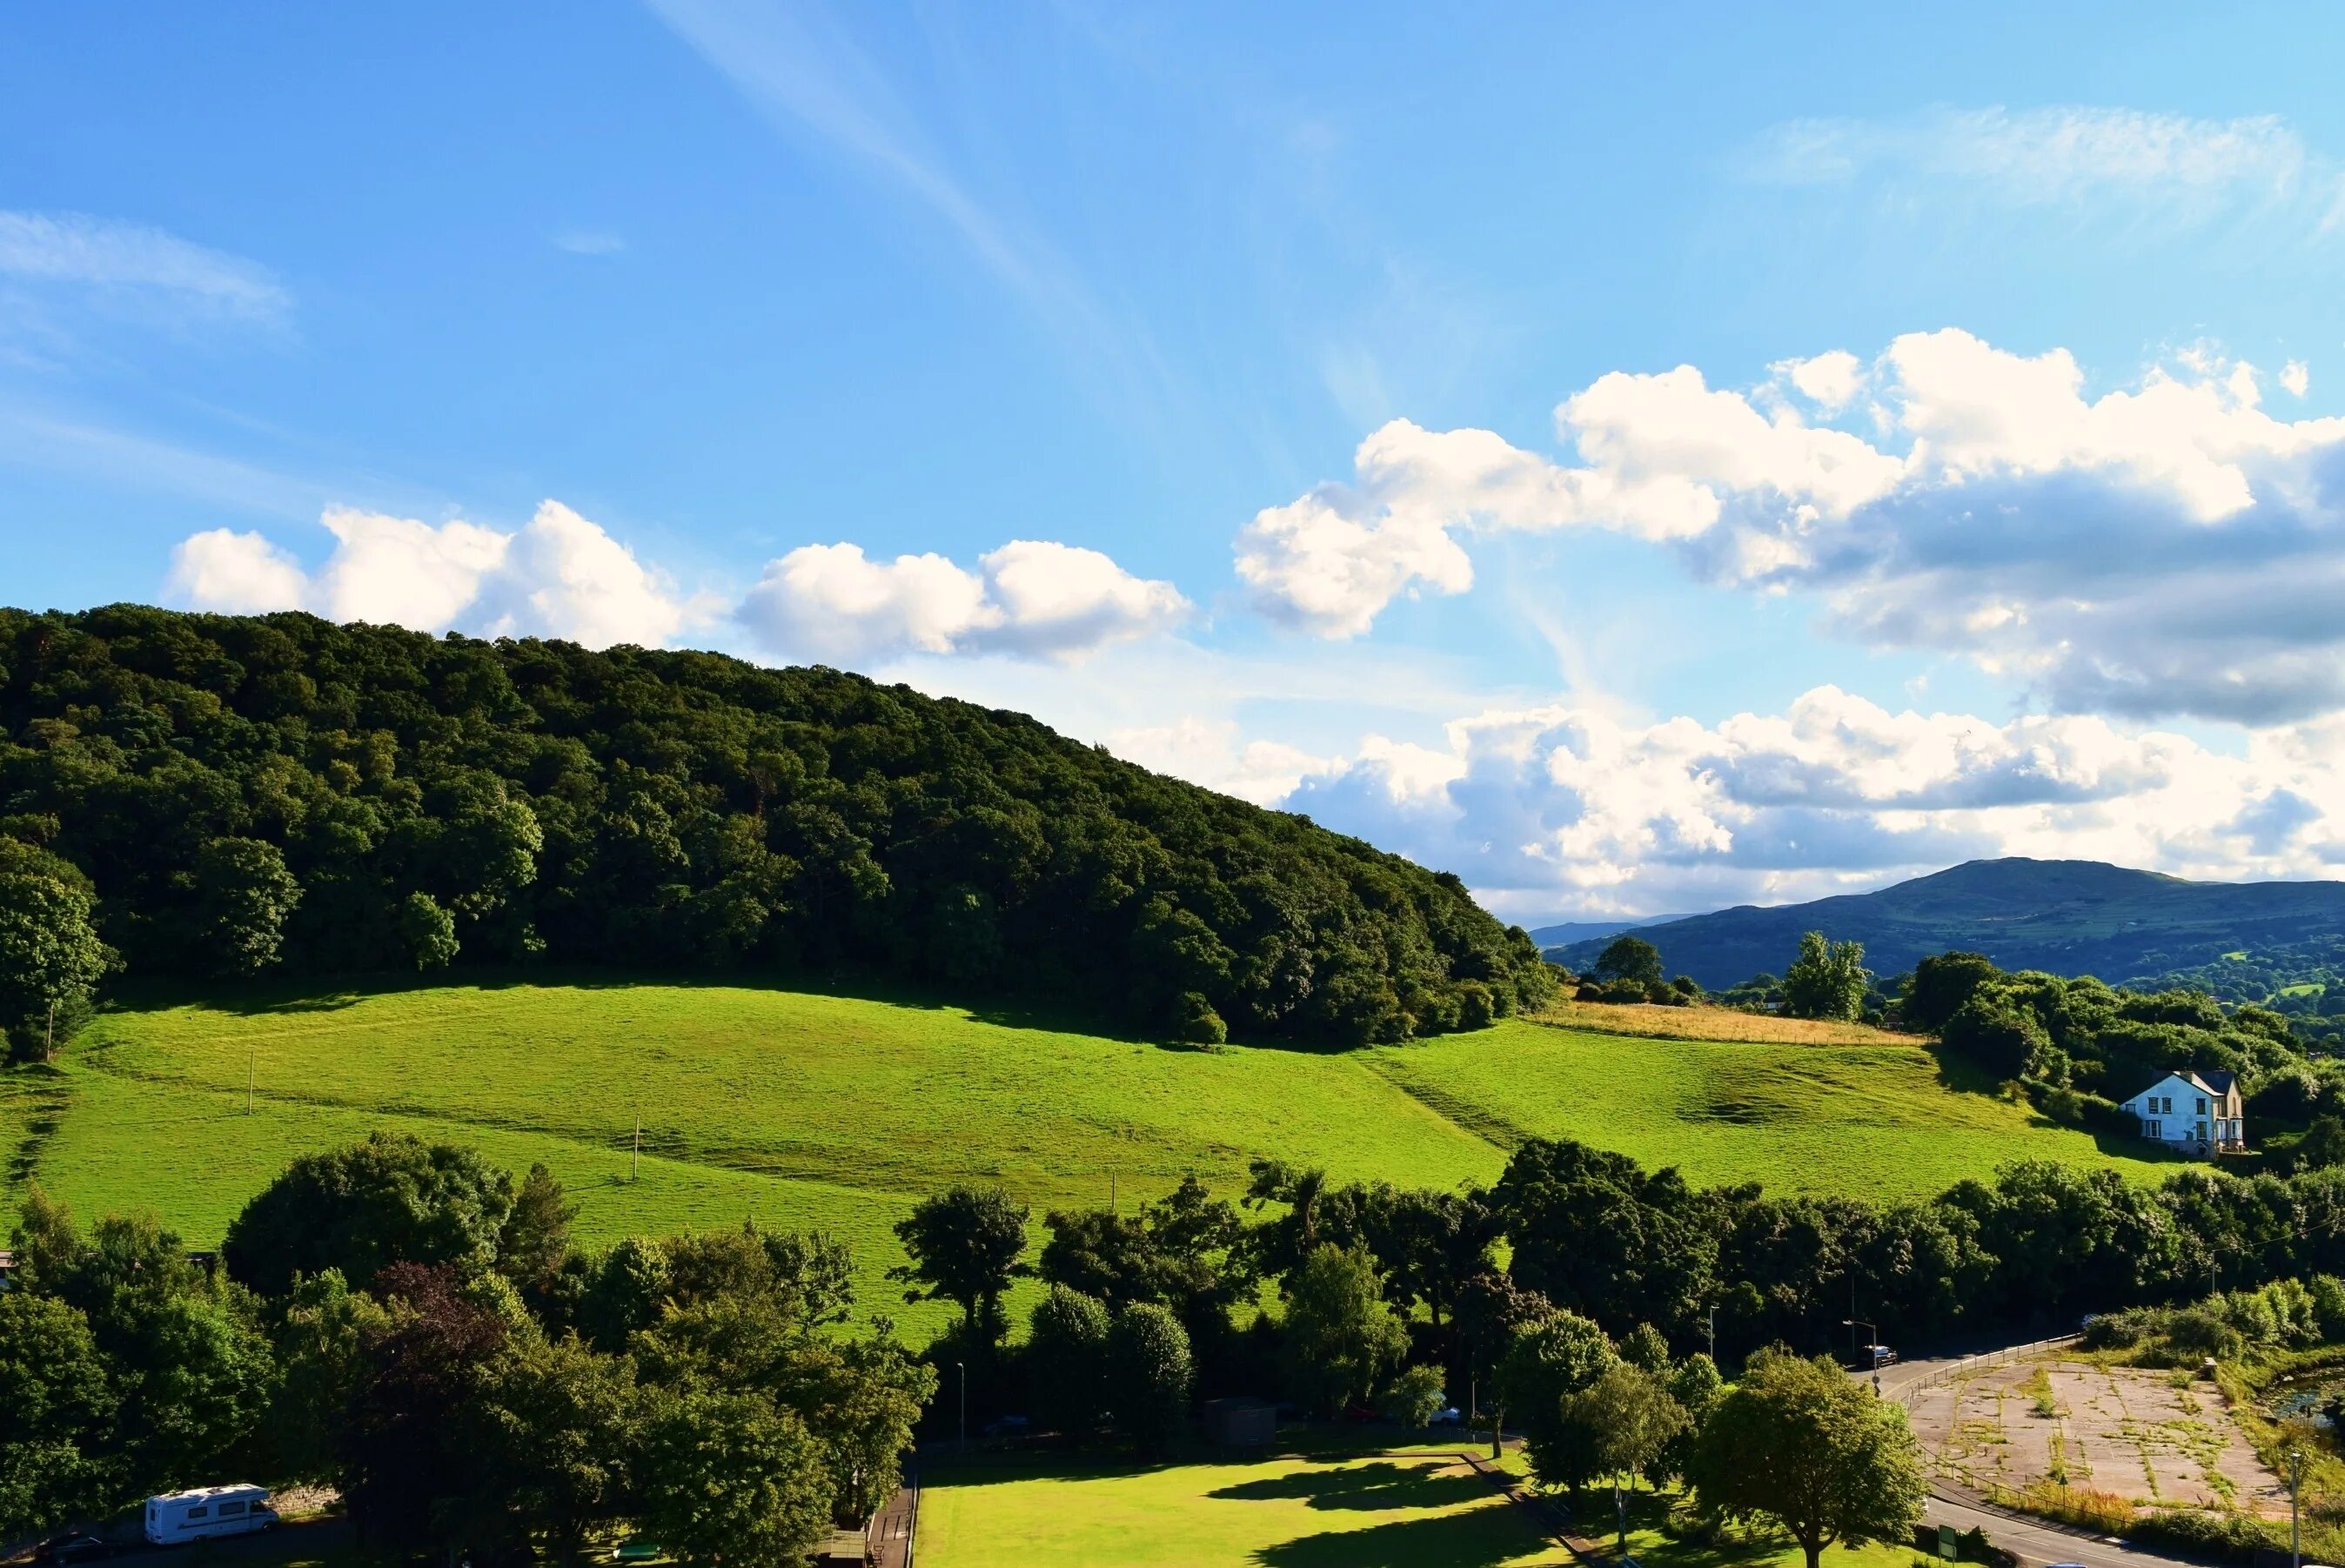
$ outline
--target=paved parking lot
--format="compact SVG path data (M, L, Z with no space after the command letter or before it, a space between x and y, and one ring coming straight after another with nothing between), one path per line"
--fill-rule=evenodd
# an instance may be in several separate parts
M2079 1361L2040 1360L1988 1368L1958 1381L1915 1390L1911 1401L1914 1429L1943 1479L1978 1492L2017 1492L2043 1480L2119 1494L2141 1504L2236 1506L2265 1514L2286 1514L2285 1482L2260 1464L2212 1384L2152 1369L2097 1367Z

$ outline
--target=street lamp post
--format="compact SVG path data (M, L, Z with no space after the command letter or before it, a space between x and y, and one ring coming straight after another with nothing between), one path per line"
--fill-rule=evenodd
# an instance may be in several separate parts
M2299 1515L2299 1494L2304 1457L2300 1451L2292 1451L2289 1453L2291 1518L2290 1539L2291 1568L2301 1568Z
M1842 1321L1852 1329L1852 1361L1855 1361L1855 1329L1861 1326L1866 1329L1870 1337L1867 1341L1868 1349L1879 1342L1879 1329L1876 1324L1862 1319L1853 1318Z
M957 1361L956 1366L959 1375L959 1451L966 1453L967 1437L967 1383L965 1361Z

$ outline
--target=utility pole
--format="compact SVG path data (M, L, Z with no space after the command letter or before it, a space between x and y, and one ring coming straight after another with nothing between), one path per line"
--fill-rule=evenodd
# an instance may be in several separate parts
M965 1361L956 1361L959 1379L959 1450L965 1454L967 1443L966 1429L967 1425L967 1384Z

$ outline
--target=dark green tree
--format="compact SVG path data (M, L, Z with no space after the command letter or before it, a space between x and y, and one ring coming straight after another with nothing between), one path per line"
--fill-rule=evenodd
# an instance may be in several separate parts
M1863 966L1863 947L1857 942L1829 942L1821 932L1809 932L1802 937L1799 952L1785 973L1782 987L1781 1011L1790 1017L1831 1020L1853 1020L1861 1016L1871 975Z
M545 1288L559 1270L570 1250L570 1227L578 1211L547 1166L534 1162L523 1178L500 1229L496 1250L498 1270L524 1288Z
M1945 1045L2000 1080L2034 1076L2043 1069L2053 1050L2052 1041L2035 1013L2001 987L1989 985L1975 992L1944 1023L1940 1034Z
M91 995L114 962L114 952L99 938L93 922L94 906L86 879L68 863L0 837L0 1029L13 1055L22 1060L46 1060L88 1016Z
M75 1518L99 1515L112 1503L124 1481L115 1453L117 1391L85 1314L62 1300L25 1291L0 1292L0 1534L14 1538L54 1529Z
M760 1392L719 1390L692 1386L661 1401L647 1420L639 1469L642 1524L678 1563L701 1568L798 1568L829 1527L831 1489L818 1443L797 1416Z
M1903 1015L1905 1025L1927 1033L1936 1033L1980 988L2001 977L2001 972L1985 955L1963 951L1952 951L1918 961L1903 997Z
M1026 1353L1036 1415L1046 1426L1081 1442L1094 1431L1109 1406L1108 1376L1111 1317L1101 1302L1060 1283L1053 1283L1031 1313Z
M1497 1379L1505 1408L1521 1422L1533 1470L1546 1485L1565 1487L1574 1497L1606 1468L1594 1431L1567 1408L1568 1398L1593 1386L1619 1361L1611 1343L1598 1325L1573 1312L1558 1311L1518 1327L1498 1366Z
M556 1563L578 1563L594 1527L633 1512L632 1472L638 1402L632 1361L598 1353L574 1338L553 1341L531 1336L508 1341L506 1351L485 1369L472 1419L484 1434L480 1461L492 1479L490 1483L524 1530L543 1536Z
M1660 953L1654 944L1632 935L1618 936L1602 950L1589 972L1597 979L1608 982L1629 982L1646 986L1659 986L1664 983L1664 972Z
M1002 1329L999 1300L1013 1280L1033 1271L1021 1262L1029 1209L1012 1204L1001 1190L957 1186L918 1204L911 1215L893 1227L911 1262L889 1270L889 1278L915 1284L905 1300L947 1299L961 1307L964 1328L987 1345L999 1339Z
M1782 1528L1802 1550L1808 1568L1818 1568L1827 1545L1905 1544L1927 1496L1919 1454L1901 1404L1876 1398L1826 1358L1807 1360L1771 1350L1754 1357L1712 1410L1694 1448L1693 1480L1703 1504L1729 1517L1763 1517Z
M1124 1308L1114 1319L1107 1342L1108 1393L1117 1427L1145 1454L1161 1454L1168 1451L1186 1423L1193 1372L1189 1339L1177 1318L1162 1306L1142 1301Z
M495 1261L498 1238L513 1205L513 1178L469 1149L424 1143L409 1134L379 1131L360 1143L297 1158L230 1223L221 1251L231 1276L266 1295L282 1295L295 1274L337 1269L349 1280L371 1282L381 1268L397 1262L453 1265L461 1270L482 1269Z
M266 1424L271 1473L309 1483L330 1483L336 1476L347 1415L368 1375L368 1346L390 1331L390 1314L371 1295L350 1289L338 1270L299 1278L280 1303L271 1341L280 1374Z
M193 872L196 890L195 940L213 972L228 977L254 976L275 965L279 959L286 926L300 899L301 888L287 866L282 850L264 840L224 836L207 841L197 854Z
M1588 1454L1597 1473L1610 1476L1616 1490L1633 1478L1649 1475L1659 1467L1670 1446L1690 1429L1690 1418L1661 1380L1641 1366L1621 1361L1609 1368L1586 1388L1562 1396L1559 1424L1573 1431L1572 1450ZM1624 1514L1619 1549L1625 1553L1627 1545Z
M1399 1366L1408 1349L1406 1329L1385 1300L1375 1261L1363 1246L1345 1249L1323 1242L1288 1277L1280 1353L1289 1384L1301 1402L1327 1417L1338 1416L1370 1395L1383 1376Z

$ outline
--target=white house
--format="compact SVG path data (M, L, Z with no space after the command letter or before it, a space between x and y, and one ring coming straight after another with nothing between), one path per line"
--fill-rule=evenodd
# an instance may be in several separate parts
M2177 1151L2201 1156L2245 1150L2243 1103L2235 1074L2228 1072L2173 1073L2122 1104L2124 1109L2139 1118L2142 1135Z

